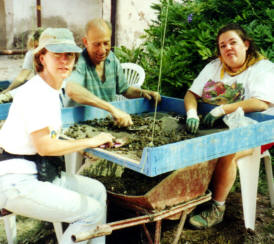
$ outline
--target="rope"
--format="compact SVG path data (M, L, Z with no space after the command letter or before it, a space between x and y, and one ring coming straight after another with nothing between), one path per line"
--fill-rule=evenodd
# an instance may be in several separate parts
M158 82L157 91L159 94L161 80L162 72L162 65L163 53L165 37L167 24L168 8L168 4L166 8L164 27L163 34L161 42L160 60L160 64L159 73ZM156 121L157 109L157 105L159 104L155 103L155 107L153 120L152 137L151 141L148 145L149 147L153 147L154 146L153 142L154 138L155 127ZM141 172L144 172L144 168L146 164L147 160L147 158L148 154L146 150L144 157L144 161L143 165L141 169Z
M159 94L161 80L162 76L162 66L163 54L165 38L167 25L168 9L168 7L169 5L166 6L165 20L164 25L163 34L161 42L160 60L160 64L159 73L158 82L157 91ZM152 139L149 145L149 146L153 146L155 144L153 144L156 120L157 111L157 107L158 103L155 102L155 107L153 121L152 135Z

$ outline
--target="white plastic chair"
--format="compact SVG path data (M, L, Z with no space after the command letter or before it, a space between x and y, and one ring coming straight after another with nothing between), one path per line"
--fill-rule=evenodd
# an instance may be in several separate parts
M246 229L250 229L255 230L256 208L256 203L258 182L259 174L260 160L263 158L265 166L267 180L271 203L271 207L274 207L274 192L273 175L271 161L271 157L268 151L266 151L261 155L261 147L257 147L252 154L238 159L237 162L239 170L240 178L242 199L244 219Z
M10 215L2 216L1 215L0 220L3 220L4 222L5 229L7 241L8 241L8 244L15 244L16 242L16 215L12 214L8 214Z
M144 83L145 77L145 73L144 69L140 66L134 63L121 63L122 68L127 80L129 85L134 87L141 88L142 84ZM116 95L116 99L114 100L119 101L127 99L124 96L120 95Z
M17 243L16 238L16 231L17 233L16 226L16 215L12 213L4 216L0 216L0 220L4 220L4 223L6 235L8 243L9 244L13 244ZM59 243L63 234L62 223L58 222L54 222L53 224L54 226L55 232L58 242Z

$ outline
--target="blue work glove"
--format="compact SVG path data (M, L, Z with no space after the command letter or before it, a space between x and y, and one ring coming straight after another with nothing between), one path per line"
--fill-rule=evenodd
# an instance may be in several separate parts
M224 112L223 108L222 105L218 106L213 109L207 114L203 120L203 123L208 126L213 127L214 124L216 120L223 116L224 114L225 116L225 110Z
M193 134L196 134L198 130L199 126L199 122L200 122L199 118L197 114L197 110L193 109L189 109L191 110L187 111L187 116L186 127L187 131L188 131Z

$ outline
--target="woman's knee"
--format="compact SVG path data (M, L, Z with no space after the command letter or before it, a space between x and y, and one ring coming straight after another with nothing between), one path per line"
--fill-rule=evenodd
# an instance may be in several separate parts
M107 195L105 186L99 181L95 179L80 175L70 175L66 173L62 173L62 177L59 181L53 182L63 187L77 192L88 196L95 199L101 203L105 203Z
M98 201L101 205L105 206L106 204L107 197L107 193L106 188L103 183L95 179L90 178L86 177L85 177L89 184L86 184L86 190L85 194L90 197Z

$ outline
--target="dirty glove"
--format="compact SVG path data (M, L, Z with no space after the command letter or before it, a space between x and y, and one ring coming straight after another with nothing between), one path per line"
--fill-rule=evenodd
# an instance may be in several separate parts
M208 126L213 127L215 121L224 115L225 115L225 112L222 105L221 105L219 106L218 106L211 110L205 117L203 121L204 124Z
M187 116L186 127L187 131L188 131L193 134L196 134L198 130L199 126L199 118L197 114L197 110L193 109L189 109L191 110L187 111Z

